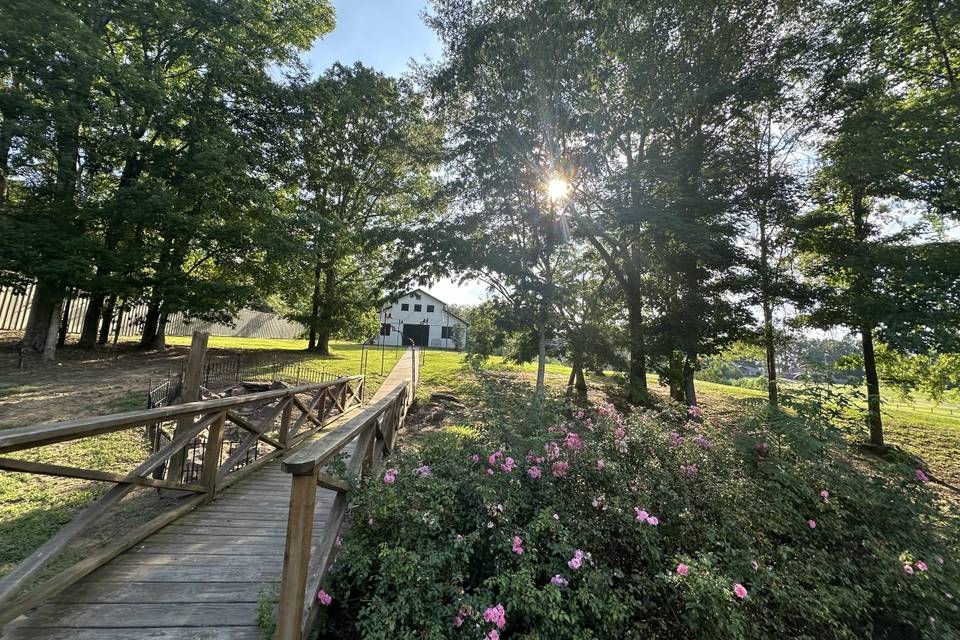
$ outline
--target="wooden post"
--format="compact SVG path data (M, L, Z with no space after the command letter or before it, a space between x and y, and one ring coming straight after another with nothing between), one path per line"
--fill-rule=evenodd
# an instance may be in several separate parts
M279 602L275 640L301 640L301 630L304 614L305 599L314 595L305 593L310 562L317 483L316 469L305 474L291 475L292 485Z
M285 401L285 405L282 413L281 422L279 433L279 440L285 449L289 447L289 431L293 406L294 404L291 397L291 399Z
M193 331L191 346L182 386L181 403L196 402L200 396L200 382L204 364L209 336L206 332ZM180 451L171 457L168 467L167 479L179 482L183 472L185 460L185 451ZM187 417L179 420L174 435L189 428L193 421L193 417Z
M200 482L207 490L208 498L212 498L215 492L217 475L222 444L223 430L227 412L221 412L210 426L202 463Z

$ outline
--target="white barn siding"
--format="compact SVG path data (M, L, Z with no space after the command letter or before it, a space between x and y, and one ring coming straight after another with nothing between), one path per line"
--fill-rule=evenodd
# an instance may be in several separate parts
M388 345L409 344L409 340L403 340L404 333L415 338L421 343L426 339L426 346L449 349L454 349L458 346L454 336L457 330L462 332L461 346L465 346L468 335L469 324L448 312L446 303L419 289L403 295L389 306L382 308L380 315L382 327L378 343ZM444 327L448 327L448 337L444 336ZM387 336L386 324L390 327Z

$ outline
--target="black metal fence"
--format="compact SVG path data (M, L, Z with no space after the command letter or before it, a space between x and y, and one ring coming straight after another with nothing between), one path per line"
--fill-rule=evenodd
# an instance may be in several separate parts
M200 384L207 390L216 391L228 389L244 382L271 383L275 381L295 386L330 381L342 376L337 373L305 364L302 360L288 361L245 359L240 357L210 359L205 365ZM181 396L184 372L182 367L179 372L169 374L162 381L151 381L148 387L147 409L175 404ZM182 481L188 483L198 481L207 437L202 433L185 446L185 462ZM154 453L171 441L173 425L156 424L147 426L147 435ZM220 455L220 465L234 452L246 434L236 429L230 429L225 433ZM231 472L255 461L262 454L259 441L246 451L245 456L236 462ZM166 467L157 469L158 477L162 477Z
M330 381L342 376L343 374L305 364L302 360L284 361L235 357L212 359L205 364L201 379L201 385L208 390L217 391L229 388L244 382L282 382L293 386ZM166 406L175 403L181 394L185 362L179 372L169 374L165 379L158 381L151 380L148 389L148 399L147 408Z

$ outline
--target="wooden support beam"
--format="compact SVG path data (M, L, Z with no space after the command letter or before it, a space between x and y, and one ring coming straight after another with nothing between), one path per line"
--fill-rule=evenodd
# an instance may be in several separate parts
M21 472L60 477L76 478L94 481L112 482L118 484L132 484L142 486L200 492L205 490L204 486L199 484L187 484L170 482L150 477L143 477L96 470L92 470L6 458L0 458L0 469L15 472Z
M279 434L279 442L282 444L283 448L287 448L289 443L290 430L294 397L284 399Z
M350 488L349 484L345 481L339 478L337 478L323 471L319 471L317 477L317 483L319 487L339 492L347 492Z
M283 572L279 596L279 607L277 617L277 625L274 640L303 640L301 635L304 606L304 596L309 568L312 542L317 477L314 472L303 474L293 475L284 555Z
M209 428L200 475L200 482L206 489L208 498L212 498L216 489L216 482L223 437L224 424L228 412L220 412Z
M409 382L405 382L400 384L385 397L362 411L360 415L344 422L326 433L326 435L289 456L283 463L283 469L291 473L306 473L316 468L322 467L334 455L342 449L361 433L364 429L394 402Z
M330 565L338 536L349 506L349 492L338 492L328 515L322 537L316 547L317 558L314 564L314 571L309 577L306 591L303 595L304 613L301 622L301 629L304 636L312 626L316 612L315 594ZM366 468L375 443L375 420L358 436L354 454L348 463L347 470L350 475L360 475Z
M280 442L273 438L264 434L262 429L268 425L261 424L259 428L251 423L243 417L229 410L226 414L226 418L243 429L257 436L257 438L279 449L284 448Z
M181 402L187 403L194 402L200 399L200 391L202 371L206 356L209 333L194 330L182 387ZM171 458L167 470L167 481L180 482L183 473L185 461L185 452L181 451ZM188 429L192 421L189 417L183 417L178 420L175 435L182 430Z

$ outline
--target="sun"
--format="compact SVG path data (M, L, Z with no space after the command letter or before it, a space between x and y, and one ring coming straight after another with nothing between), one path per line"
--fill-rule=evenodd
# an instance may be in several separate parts
M554 201L562 200L567 196L570 187L566 180L558 177L554 177L549 180L547 184L547 194L550 199Z

